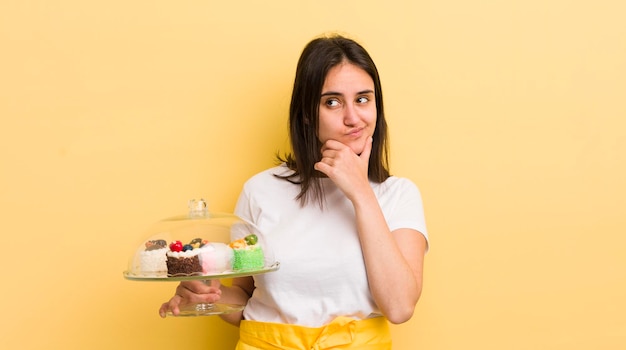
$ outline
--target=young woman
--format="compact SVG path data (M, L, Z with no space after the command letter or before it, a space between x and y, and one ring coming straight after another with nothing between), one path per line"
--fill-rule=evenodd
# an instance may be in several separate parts
M290 109L289 127L292 152L280 160L280 165L255 175L245 183L234 213L257 226L265 243L281 266L277 272L234 279L232 286L206 285L199 281L181 282L171 299L159 309L163 318L168 310L177 315L180 306L188 303L215 302L246 305L244 312L222 315L223 319L240 327L240 339L236 349L391 349L388 322L401 323L410 319L422 290L423 259L428 245L421 196L417 187L408 179L390 176L387 159L387 126L384 115L381 85L376 66L367 51L356 41L340 36L314 38L304 49L298 62Z

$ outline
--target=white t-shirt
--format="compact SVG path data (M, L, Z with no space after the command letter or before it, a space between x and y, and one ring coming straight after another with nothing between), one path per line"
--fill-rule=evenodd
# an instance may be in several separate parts
M267 257L280 263L280 268L276 271L254 276L256 287L244 310L244 319L267 322L294 324L311 327L321 327L340 315L362 320L380 313L369 290L361 248L356 227L353 205L329 178L324 179L326 206L321 210L317 201L313 201L304 207L295 199L301 187L273 175L291 172L283 165L259 173L246 182L237 204L235 214L256 226ZM384 183L372 185L391 231L401 228L409 228L420 231L428 240L420 191L410 180L391 176Z

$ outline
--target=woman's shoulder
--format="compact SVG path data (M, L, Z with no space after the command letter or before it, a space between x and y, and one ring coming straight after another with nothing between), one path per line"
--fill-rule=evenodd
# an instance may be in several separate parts
M385 180L381 185L386 186L384 187L403 188L413 188L417 189L417 185L410 179L405 177L395 176L391 176Z
M249 187L252 186L266 186L274 183L287 182L282 177L287 176L293 173L293 170L290 170L284 163L279 165L266 169L257 173L251 177L246 181L245 186Z
M421 192L415 182L409 178L405 177L391 176L383 182L374 186L375 191L380 195L399 197L421 197Z

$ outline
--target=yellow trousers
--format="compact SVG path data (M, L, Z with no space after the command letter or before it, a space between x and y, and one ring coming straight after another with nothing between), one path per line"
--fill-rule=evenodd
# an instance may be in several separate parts
M326 326L318 328L305 327L301 326L275 323L267 323L243 320L240 325L240 339L235 350L316 350L339 349L380 350L391 350L391 336L386 318L379 317L362 320L357 320L345 317L338 317Z

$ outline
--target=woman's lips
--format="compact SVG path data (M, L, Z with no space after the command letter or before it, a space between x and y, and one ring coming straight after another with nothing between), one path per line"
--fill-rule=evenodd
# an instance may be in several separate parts
M357 129L353 129L349 131L348 131L346 135L352 137L357 138L361 136L363 132L364 128L355 128Z

